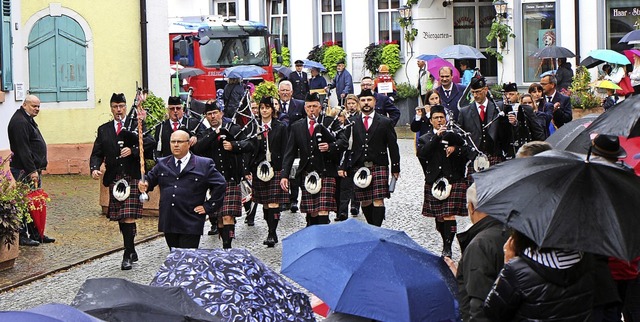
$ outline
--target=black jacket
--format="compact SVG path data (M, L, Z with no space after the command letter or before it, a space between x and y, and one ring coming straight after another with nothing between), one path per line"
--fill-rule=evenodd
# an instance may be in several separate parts
M458 284L458 299L463 321L491 321L485 316L482 305L503 266L504 262L503 246L508 238L508 233L504 231L504 225L494 218L487 216L471 226L468 230L457 235L461 247L462 257L459 263L456 277Z
M432 184L440 178L444 177L452 183L464 179L466 170L466 164L469 159L471 149L459 134L452 132L446 132L440 137L431 130L419 138L417 152L418 157L426 163L423 169L425 176L425 180L428 184ZM448 158L446 155L444 140L450 146L456 146L455 150Z
M169 119L156 125L154 134L154 138L156 142L155 153L155 157L158 158L167 156L172 155L170 143L170 137L173 132L173 122ZM178 130L183 130L189 133L190 137L195 135L194 130L198 125L199 121L194 118L190 118L185 115L182 119L178 126Z
M281 121L286 121L285 124L289 127L297 121L301 119L305 119L307 116L304 106L305 104L303 100L300 100L293 98L286 102L280 102L281 106L281 116L287 116L278 119Z
M223 100L225 108L224 111L224 117L229 118L233 118L234 114L238 109L242 101L245 94L245 86L241 83L239 84L227 84L224 89L223 96Z
M299 77L297 72L293 70L287 79L292 83L293 98L300 100L304 100L310 89L307 74L306 72L301 72L302 76L303 77Z
M500 110L490 99L485 109L485 121L481 122L478 110L478 104L474 101L469 105L461 108L458 117L458 123L462 129L470 133L470 138L480 150L486 154L501 157L513 150L511 142L512 135L511 132L511 126L506 116L499 116ZM485 129L483 127L494 119L496 120Z
M376 99L375 112L386 116L392 120L394 127L400 118L401 114L400 110L394 105L394 101L388 96L383 94L378 93L374 93L375 99Z
M361 114L351 117L350 121L354 123L353 127L352 160L352 171L364 166L364 161L369 161L378 166L388 166L391 160L391 173L400 173L400 159L399 148L397 142L397 137L392 120L376 112L368 131L365 130Z
M269 144L269 149L271 153L271 159L270 163L275 172L282 170L283 162L288 139L288 131L285 125L278 120L272 119L271 126L267 136ZM251 163L249 167L252 174L257 174L256 170L259 163L266 160L267 143L263 133L254 139L254 143L256 146ZM260 119L259 123L262 128L263 124Z
M592 309L593 295L593 282L592 261L590 257L586 256L578 263L568 269L554 269L539 264L524 256L518 256L504 265L504 267L484 303L485 314L494 321L589 321Z
M47 166L47 150L46 143L43 138L33 117L29 116L21 106L14 114L8 124L8 135L11 150L14 154L10 162L10 167L16 168L24 171L25 175L31 174L32 172L45 169Z

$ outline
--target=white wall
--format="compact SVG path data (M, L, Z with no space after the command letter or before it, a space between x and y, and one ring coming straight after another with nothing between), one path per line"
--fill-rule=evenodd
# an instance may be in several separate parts
M292 64L296 59L306 59L309 52L314 46L313 39L314 26L313 25L313 0L289 0L287 3L289 7L288 10L289 36L288 46L290 50Z
M187 16L210 15L210 0L168 0L168 17L182 17ZM147 1L148 6L153 2L157 0L153 0L151 1Z
M147 1L147 19L148 23L147 27L148 47L148 51L147 55L148 61L148 78L149 88L155 95L165 99L170 95L169 68L169 61L168 24L167 19L168 15L167 7L168 5L167 0L155 0L151 1Z

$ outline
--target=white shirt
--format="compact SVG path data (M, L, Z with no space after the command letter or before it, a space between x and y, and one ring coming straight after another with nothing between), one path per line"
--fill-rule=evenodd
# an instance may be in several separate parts
M375 112L374 110L373 112L368 115L369 117L369 119L368 124L370 128L371 126L374 118ZM364 125L365 120L365 116L368 116L364 114L362 114L362 120Z
M184 168L190 159L191 154L189 151L183 158L175 160L175 162L177 169L178 167L178 172L181 172ZM178 165L178 160L182 161L180 165ZM175 159L175 157L173 158Z
M485 117L487 114L488 100L486 97L484 101L482 104L479 104L476 102L478 114L482 113L481 112L480 105L483 105L484 107L485 113Z
M113 121L114 127L114 128L116 131L117 134L118 126L118 121L116 120ZM123 118L120 122L122 123L122 128L120 129L124 129L124 126L126 118L127 117Z

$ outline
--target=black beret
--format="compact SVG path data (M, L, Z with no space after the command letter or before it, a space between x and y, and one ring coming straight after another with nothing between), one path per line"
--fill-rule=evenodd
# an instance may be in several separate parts
M313 92L315 93L310 93L306 95L305 100L305 102L320 102L320 99L318 93Z
M297 66L301 66L304 65L304 62L301 60L296 60L294 64Z
M503 91L506 92L517 92L518 90L517 84L515 83L507 83L503 84Z
M375 97L374 93L369 89L364 89L366 90L362 90L358 97Z
M126 99L124 94L122 93L113 93L110 100L110 103L126 103Z
M212 101L205 103L205 113L211 111L216 111L214 110L220 111L220 108L216 102L217 101Z
M269 96L266 96L261 99L259 103L261 105L263 104L270 107L273 107L273 98Z
M484 77L480 76L481 77L475 77L471 79L470 85L471 89L478 90L476 89L481 89L487 86L486 81Z
M180 98L175 96L170 96L168 99L168 105L182 105L182 102Z
M343 59L341 59L337 61L336 65L339 64L345 64L345 60Z
M445 115L446 117L445 107L441 105L435 105L430 108L430 118L436 113L441 113Z

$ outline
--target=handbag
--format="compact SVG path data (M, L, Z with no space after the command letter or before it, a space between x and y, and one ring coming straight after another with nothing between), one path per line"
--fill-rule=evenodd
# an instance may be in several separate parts
M625 75L621 80L618 85L618 86L622 88L620 90L616 90L616 94L622 96L626 96L634 93L634 89L632 85L631 84L631 80L629 76Z

